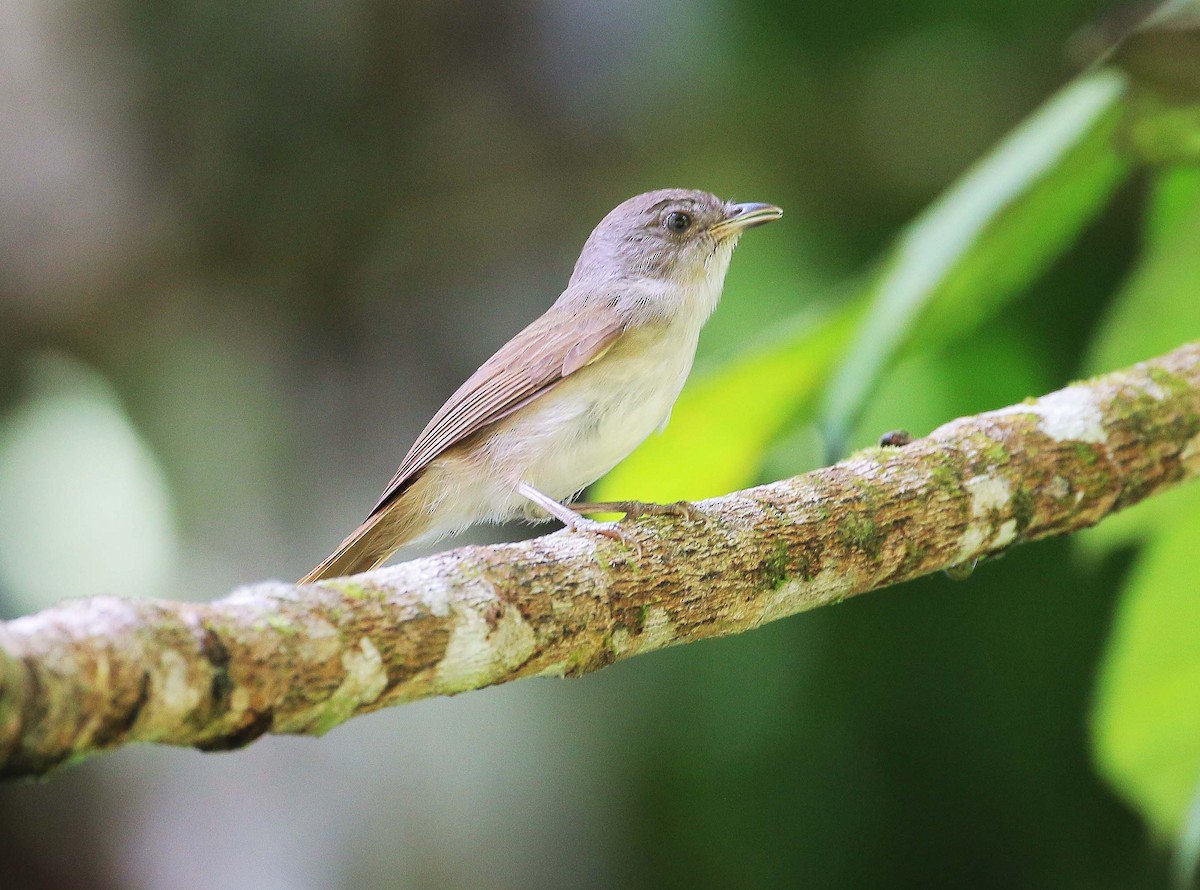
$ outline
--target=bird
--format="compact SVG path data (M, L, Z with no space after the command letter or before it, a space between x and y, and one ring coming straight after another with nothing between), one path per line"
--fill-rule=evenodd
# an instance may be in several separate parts
M692 505L627 501L599 504L573 503L580 493L618 464L652 433L663 428L691 370L701 329L719 303L734 247L745 230L779 219L784 212L774 204L725 202L709 192L691 189L659 189L634 196L609 211L586 240L565 290L546 312L509 340L454 392L423 429L365 520L299 583L359 573L377 567L405 544L434 540L481 522L557 519L570 529L628 540L616 523L591 520L584 513L696 513Z

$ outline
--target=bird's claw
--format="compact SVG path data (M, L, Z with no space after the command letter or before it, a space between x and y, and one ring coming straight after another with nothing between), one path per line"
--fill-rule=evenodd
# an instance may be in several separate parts
M701 521L707 518L705 513L693 503L686 501L677 501L666 504L655 504L651 503L641 504L641 513L645 515L670 515L693 521Z
M619 527L618 522L602 522L581 517L567 526L571 532L595 534L618 542L636 551L639 558L644 555L640 544L635 537L625 530Z

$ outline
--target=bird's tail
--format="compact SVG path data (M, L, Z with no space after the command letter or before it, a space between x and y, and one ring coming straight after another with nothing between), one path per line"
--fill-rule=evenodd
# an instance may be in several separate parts
M383 562L401 546L423 535L431 524L432 518L410 491L402 495L368 518L345 539L334 552L300 580L301 584L368 571Z

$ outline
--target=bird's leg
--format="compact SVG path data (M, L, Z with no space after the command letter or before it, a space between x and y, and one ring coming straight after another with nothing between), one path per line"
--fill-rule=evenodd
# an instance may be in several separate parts
M546 495L527 483L522 482L518 486L518 493L540 507L572 531L594 533L623 543L640 551L640 547L635 540L615 523L601 522L585 518L573 509Z
M629 519L644 515L669 515L691 520L702 520L706 518L705 513L692 503L685 501L679 501L663 504L629 500L597 503L583 502L571 503L571 509L582 514L617 512L626 514Z

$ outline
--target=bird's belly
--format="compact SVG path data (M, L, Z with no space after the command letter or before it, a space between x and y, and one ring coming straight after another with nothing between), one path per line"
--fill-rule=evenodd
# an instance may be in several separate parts
M578 407L579 423L563 429L532 470L533 485L558 499L570 496L603 476L627 456L664 422L679 391L660 385L656 387L629 387L623 399L620 392Z
M584 368L529 406L535 409L506 431L521 438L520 461L509 469L546 494L557 499L569 498L611 470L666 420L690 370L695 342L664 354L632 349L629 355L608 355L594 365Z

